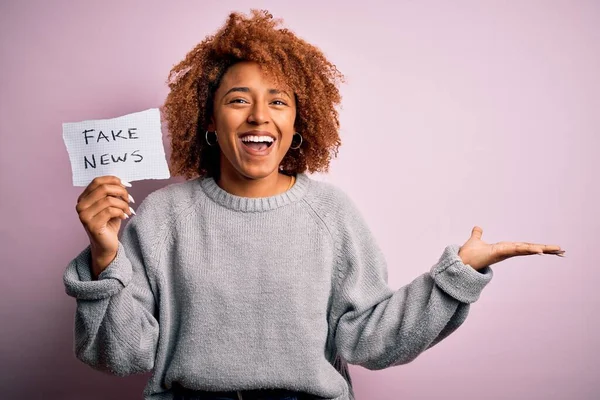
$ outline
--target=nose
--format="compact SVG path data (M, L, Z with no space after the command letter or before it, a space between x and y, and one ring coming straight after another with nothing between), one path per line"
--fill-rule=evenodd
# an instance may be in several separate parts
M248 123L259 125L266 123L269 120L268 107L264 105L264 103L260 101L256 101L251 109L247 119Z

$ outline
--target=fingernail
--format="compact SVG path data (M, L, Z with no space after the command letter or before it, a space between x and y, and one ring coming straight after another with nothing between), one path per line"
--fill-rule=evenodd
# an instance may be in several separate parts
M132 214L136 215L135 210L134 212L133 208L129 207L129 208L132 213Z
M125 213L123 213L126 220L127 219L130 217Z
M120 180L122 185L126 187L132 187L131 183L128 182L123 180Z
M129 198L129 201L133 203L135 203L134 199L133 198L130 194L128 194Z

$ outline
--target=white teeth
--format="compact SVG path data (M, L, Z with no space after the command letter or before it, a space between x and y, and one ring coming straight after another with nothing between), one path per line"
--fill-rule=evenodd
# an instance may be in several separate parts
M272 142L275 140L271 137L269 136L246 136L241 139L244 142Z

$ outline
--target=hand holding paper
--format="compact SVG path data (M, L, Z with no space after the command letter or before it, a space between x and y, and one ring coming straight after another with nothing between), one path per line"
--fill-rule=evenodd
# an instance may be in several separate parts
M159 109L154 108L112 119L94 120L72 123L63 123L63 138L69 154L72 169L74 186L86 186L96 177L111 175L117 176L126 181L132 181L144 179L168 179L170 175L163 148Z
M117 176L102 176L94 179L79 196L76 207L80 220L90 240L92 267L92 276L96 279L101 272L110 264L117 254L118 246L118 234L121 224L121 220L126 218L135 213L128 203L132 198L128 193L124 184Z

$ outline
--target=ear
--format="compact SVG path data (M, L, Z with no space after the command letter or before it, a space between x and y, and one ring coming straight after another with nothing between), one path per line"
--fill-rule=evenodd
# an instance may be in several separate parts
M216 125L214 119L214 117L211 117L211 120L207 127L207 130L211 132L215 131L216 129Z

